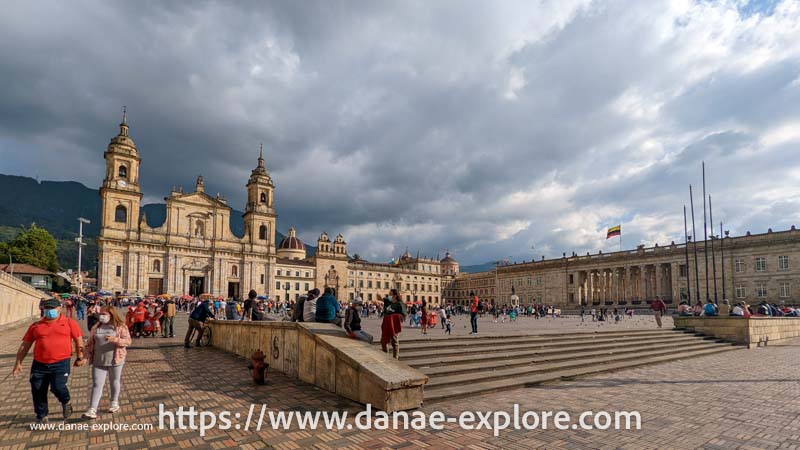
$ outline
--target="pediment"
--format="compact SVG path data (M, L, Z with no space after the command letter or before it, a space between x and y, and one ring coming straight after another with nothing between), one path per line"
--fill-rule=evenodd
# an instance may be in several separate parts
M194 193L182 194L173 194L170 198L171 201L178 203L185 203L197 206L215 208L222 208L231 209L224 201L210 196L203 192L192 192Z

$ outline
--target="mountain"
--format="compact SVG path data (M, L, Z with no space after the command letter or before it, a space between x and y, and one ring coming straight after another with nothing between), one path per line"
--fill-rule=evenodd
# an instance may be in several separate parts
M34 223L48 230L56 239L59 262L63 268L75 268L77 264L77 245L74 240L78 235L78 216L91 220L83 228L85 246L82 253L82 268L94 271L97 254L97 247L95 239L99 232L101 209L101 202L98 189L92 189L73 181L39 181L29 177L0 174L0 222L0 241L7 241L13 238L21 227ZM166 219L166 205L162 203L142 205L149 226L160 226ZM233 234L240 237L244 235L243 211L231 210L230 226ZM314 255L317 248L306 244L308 256ZM276 230L276 242L279 242L286 236Z
M459 269L460 272L471 273L483 272L488 271L495 269L496 262L487 262L487 263L465 266L460 266Z

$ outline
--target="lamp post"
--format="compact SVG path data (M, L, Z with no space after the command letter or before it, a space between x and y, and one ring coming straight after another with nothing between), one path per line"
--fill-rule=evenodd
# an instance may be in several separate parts
M87 224L91 223L89 220L82 217L77 218L79 222L79 236L74 240L78 245L78 262L77 266L78 274L78 294L82 293L83 284L82 279L81 267L82 251L82 247L86 245L83 241L82 228L83 224Z

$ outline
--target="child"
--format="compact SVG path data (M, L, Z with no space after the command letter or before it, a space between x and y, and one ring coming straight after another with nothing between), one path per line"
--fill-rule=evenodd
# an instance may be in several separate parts
M451 328L452 324L449 313L446 317L445 322L446 327L445 332L446 334L450 335L451 333Z

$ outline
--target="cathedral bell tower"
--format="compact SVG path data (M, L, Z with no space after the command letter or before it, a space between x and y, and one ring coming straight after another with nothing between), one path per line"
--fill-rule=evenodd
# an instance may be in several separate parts
M141 161L136 147L133 141L129 136L129 130L126 120L126 111L124 108L119 134L112 138L104 154L106 165L106 172L100 192L102 206L101 227L101 236L127 238L129 232L137 229L139 221L139 214L142 195L139 183L139 168Z
M274 206L274 184L264 164L263 153L263 145L260 150L257 167L253 169L247 184L247 203L244 215L245 231L245 238L249 239L252 251L261 251L271 254L275 253L275 228L276 216Z

